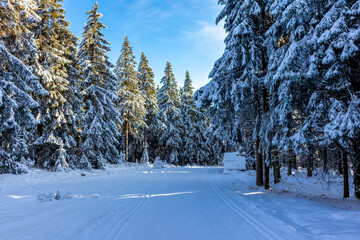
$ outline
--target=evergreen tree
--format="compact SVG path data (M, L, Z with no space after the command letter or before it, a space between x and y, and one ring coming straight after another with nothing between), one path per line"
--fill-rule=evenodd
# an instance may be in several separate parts
M271 155L277 156L274 160L274 171L278 173L274 175L276 184L279 180L279 165L278 158L279 154L271 154L271 151L279 152L284 151L287 155L289 159L287 164L289 169L291 168L291 152L298 154L308 152L309 156L313 155L315 143L310 134L307 133L306 144L299 138L292 138L299 128L299 122L305 114L306 102L299 99L307 99L306 91L311 85L304 84L305 78L304 68L305 60L309 53L306 43L306 34L312 27L316 20L313 15L316 11L316 2L312 1L297 0L288 2L278 1L270 2L270 10L274 18L274 23L266 33L265 43L269 60L268 71L264 81L269 92L271 113L270 114L270 121L267 127L267 140L266 144L267 154L271 159ZM311 160L309 157L308 165L310 168ZM297 10L302 8L302 12Z
M154 74L151 68L148 63L148 59L143 51L142 53L138 69L138 77L141 91L145 99L145 103L146 115L145 120L147 127L144 131L144 142L150 146L151 156L155 159L155 154L154 150L158 147L157 130L159 122L156 118L156 114L157 114L159 110L157 102L157 92L154 80Z
M126 35L122 48L121 54L117 62L115 69L115 73L120 86L118 93L120 100L118 107L124 123L125 133L125 147L126 161L129 162L129 132L134 139L140 138L139 134L140 130L146 127L145 119L146 113L145 104L145 100L141 91L140 90L139 81L137 77L135 57L127 37ZM135 154L135 147L133 150L133 154ZM134 140L133 145L136 145Z
M329 142L335 142L340 146L343 153L344 197L349 197L348 183L348 163L347 156L351 157L354 173L355 196L360 199L360 160L359 156L360 150L360 107L359 94L360 88L358 79L360 74L359 68L360 60L360 36L359 32L360 20L360 1L339 1L335 3L324 16L316 28L312 36L312 41L315 52L310 70L314 71L318 77L324 81L319 81L318 86L311 99L316 99L315 103L310 102L311 110L315 109L319 98L324 102L325 110L321 112L324 115L316 114L327 120L325 126L321 129L325 133L323 137Z
M66 93L69 89L68 74L67 70L72 62L76 53L77 38L69 29L70 24L65 18L65 11L61 4L62 0L38 0L38 7L37 12L40 18L40 23L34 30L36 41L39 51L39 66L36 72L44 88L49 92L49 96L45 97L41 99L41 107L39 115L40 123L37 130L38 139L34 143L37 149L36 162L36 166L52 169L59 171L68 169L73 163L69 162L69 158L67 151L77 145L74 137L71 133L72 127L76 122L71 104L67 104Z
M24 164L28 162L29 155L27 137L31 129L38 124L32 112L40 106L35 99L36 96L44 96L48 94L42 87L32 72L31 69L36 62L36 47L32 37L33 35L29 28L38 23L38 17L35 12L37 6L31 1L20 1L14 2L0 3L0 30L3 34L0 37L0 154L1 158L0 163L0 173L13 173L18 174L26 171L26 167Z
M329 164L328 153L338 155L337 151L341 151L344 168L339 172L344 172L344 196L348 196L347 175L348 169L347 156L352 158L355 172L359 171L358 114L359 84L357 84L359 59L359 1L328 0L324 1L292 0L286 1L218 1L225 6L217 20L225 19L225 28L229 35L225 38L226 48L222 57L217 61L211 74L212 80L208 85L198 91L196 98L200 100L198 105L208 107L212 118L210 128L213 145L226 152L226 144L217 144L225 130L231 138L223 138L224 142L237 141L251 153L257 156L257 184L261 186L262 158L266 158L265 173L265 187L269 187L269 164L273 163L275 183L280 180L280 159L285 159L290 175L292 166L296 166L297 157L301 155L300 164L305 159L308 176L312 176L312 168L321 164L326 172ZM360 185L359 175L354 173L356 186ZM340 150L335 150L329 146L338 146ZM355 187L358 196L360 187ZM332 165L339 164L333 161Z
M180 165L185 164L209 164L213 163L210 148L207 142L207 118L204 113L197 109L194 102L193 97L194 95L192 83L189 72L187 70L181 97L181 113L182 119L183 135L182 139L184 143L181 150L181 160Z
M165 156L166 160L175 164L178 164L179 158L178 158L181 141L182 130L181 125L181 112L179 108L181 103L180 100L179 92L175 78L172 69L170 62L167 62L165 70L165 75L162 79L161 82L163 85L159 91L158 96L158 103L159 107L158 118L166 127L159 135L159 141L160 149L164 151Z
M180 165L188 163L196 163L196 155L195 148L197 144L192 134L194 129L193 121L195 106L193 99L194 92L193 91L192 81L190 75L188 71L186 71L184 86L181 90L181 113L183 128L183 137L182 137L184 144L183 149L181 153L181 159L185 161L180 163Z
M215 63L214 68L210 74L212 81L208 86L204 88L199 99L202 106L210 107L210 114L212 117L212 122L213 134L226 137L222 151L226 151L233 150L239 147L239 142L243 145L248 142L252 142L247 152L254 152L256 156L257 170L257 185L263 185L263 139L261 135L263 125L266 121L268 108L267 97L267 90L264 85L264 77L266 73L268 60L266 56L266 50L263 45L264 34L271 25L271 16L267 10L268 1L243 0L239 1L231 0L218 2L225 6L217 19L217 23L225 18L225 29L228 34L225 40L226 48L222 57Z
M85 102L84 115L81 123L83 144L81 148L82 152L82 156L80 162L80 167L88 168L91 166L97 168L103 168L107 162L112 163L118 163L120 155L118 150L120 135L118 126L122 123L120 114L114 103L119 101L119 97L115 94L116 86L116 78L111 69L113 66L108 60L106 53L111 50L109 47L110 43L106 41L101 31L107 27L99 20L102 16L98 11L98 4L95 3L93 9L88 12L88 20L85 25L79 52L79 64L82 69L81 78L81 93Z

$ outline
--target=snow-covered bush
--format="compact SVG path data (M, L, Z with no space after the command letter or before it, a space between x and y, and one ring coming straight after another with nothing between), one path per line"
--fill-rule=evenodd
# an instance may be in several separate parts
M45 202L57 200L65 200L72 199L72 196L70 192L69 191L66 193L62 195L61 195L59 190L58 189L56 193L51 192L47 193L42 193L37 196L38 200L42 202Z

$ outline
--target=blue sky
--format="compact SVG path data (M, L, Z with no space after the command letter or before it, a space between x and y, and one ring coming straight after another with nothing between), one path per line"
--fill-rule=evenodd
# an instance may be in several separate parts
M217 0L98 0L99 10L103 15L102 21L109 28L104 31L106 40L110 41L112 51L108 54L111 61L115 63L120 54L122 44L125 34L127 34L138 61L142 49L148 57L150 64L154 71L157 85L159 83L168 59L172 64L175 76L179 85L182 86L185 76L185 71L189 70L196 89L208 83L208 75L212 69L214 63L221 55L224 49L224 43L225 33L223 29L223 24L215 25L215 19L221 10L221 6L217 5ZM64 0L67 18L71 23L71 29L77 36L81 36L86 18L85 13L92 8L95 0Z

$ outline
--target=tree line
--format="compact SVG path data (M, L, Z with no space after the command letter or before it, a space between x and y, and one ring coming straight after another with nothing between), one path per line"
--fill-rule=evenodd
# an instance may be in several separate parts
M220 160L213 157L211 143L207 141L209 133L209 120L205 113L197 108L193 99L192 79L187 71L184 87L179 89L173 73L171 63L167 63L160 89L156 88L153 72L143 51L138 65L127 37L123 44L120 57L114 66L106 56L111 48L102 31L106 26L100 21L102 16L99 12L97 2L87 14L88 18L80 41L69 29L70 22L66 20L62 0L0 0L0 173L25 173L28 165L56 171L64 171L77 168L83 169L104 168L106 164L117 164L123 162L151 162L157 157L175 165L198 164L215 164Z
M274 184L280 181L280 166L287 166L289 176L293 168L302 167L307 169L308 178L312 176L315 168L321 168L324 175L329 171L336 171L344 176L344 197L349 197L349 172L354 176L355 196L360 198L360 31L360 0L326 0L322 1L298 0L218 0L223 8L217 19L217 23L224 19L227 33L225 51L221 58L216 62L210 75L212 81L197 92L196 97L203 108L207 109L211 118L211 131L218 150L222 152L236 149L240 147L247 157L249 166L256 168L256 185L270 188L269 168L274 168Z

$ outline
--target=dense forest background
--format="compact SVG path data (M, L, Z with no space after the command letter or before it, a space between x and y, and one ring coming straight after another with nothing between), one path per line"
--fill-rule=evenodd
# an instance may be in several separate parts
M207 142L209 121L208 117L196 107L193 98L193 89L190 74L186 72L184 85L180 90L173 75L171 63L167 62L160 88L156 88L153 73L146 56L143 52L138 65L126 35L119 59L115 65L109 62L107 55L110 45L101 31L106 27L100 20L102 16L98 11L97 2L87 14L88 18L80 41L69 29L70 23L66 20L62 0L29 0L15 1L0 1L0 157L0 173L24 173L29 165L56 171L64 171L77 168L83 169L104 168L106 164L115 164L123 162L139 162L144 163L160 159L176 165L197 164L216 164L220 159Z
M349 170L354 177L355 195L360 199L360 27L360 0L327 0L321 1L301 0L220 0L219 4L225 5L216 22L225 21L225 28L228 34L225 40L226 46L224 54L216 63L210 75L212 81L198 92L196 97L200 106L208 108L211 118L212 137L220 140L222 151L231 151L240 147L257 171L256 182L258 186L270 187L269 168L273 167L275 184L280 181L280 166L287 166L289 175L292 168L302 167L307 169L308 178L312 176L314 168L320 168L323 175L331 171L344 175L344 198L349 196L348 184Z
M179 89L169 61L166 65L160 88L155 87L154 75L144 52L138 65L127 36L124 41L121 53L115 65L109 62L107 54L111 46L101 31L107 27L101 22L97 2L87 14L88 18L80 41L69 29L70 23L66 20L62 0L0 0L0 173L22 173L30 166L60 171L78 168L83 169L104 168L106 164L133 162L144 163L158 159L177 165L196 164L202 165L219 164L224 152L239 151L246 156L248 169L256 169L256 184L270 189L270 167L273 171L275 184L281 180L280 167L287 166L289 175L292 169L305 168L308 176L315 174L341 173L344 178L344 197L349 197L349 179L353 175L356 197L360 198L360 0L218 0L223 8L216 21L225 20L226 49L210 74L211 82L194 94L190 73L186 73L184 86Z

